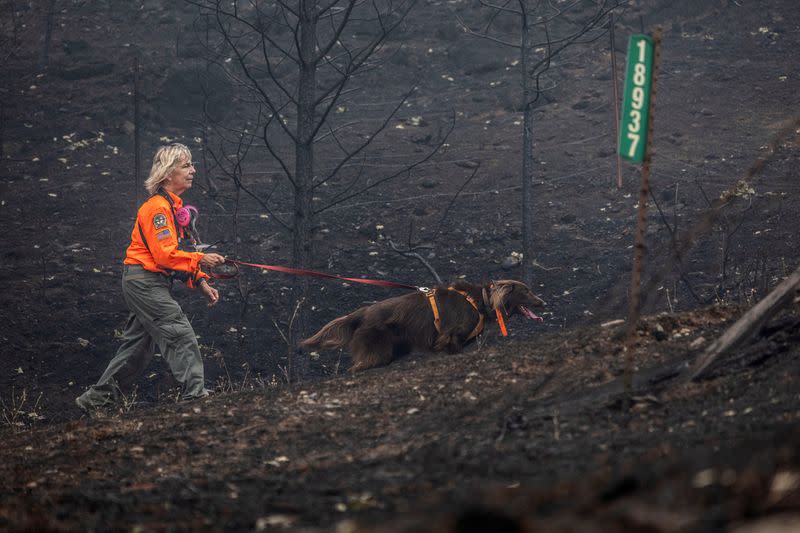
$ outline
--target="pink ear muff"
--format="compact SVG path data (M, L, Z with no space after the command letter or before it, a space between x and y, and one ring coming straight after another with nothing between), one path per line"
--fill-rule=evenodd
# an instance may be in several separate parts
M183 227L187 227L191 220L191 213L188 207L182 207L177 209L175 213L177 223Z
M178 224L183 227L187 227L191 223L192 219L198 217L198 209L191 205L187 205L176 210L176 219Z

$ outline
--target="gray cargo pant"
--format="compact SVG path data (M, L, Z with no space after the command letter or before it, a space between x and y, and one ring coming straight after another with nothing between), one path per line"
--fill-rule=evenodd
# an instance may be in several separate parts
M122 344L97 383L84 392L76 401L83 409L95 409L118 402L122 388L127 389L144 370L152 359L157 345L173 375L183 388L183 400L208 396L204 383L204 369L196 336L190 323L178 304L170 294L171 280L164 275L148 271L137 265L125 265L123 271L122 286L124 298L130 312L124 332Z

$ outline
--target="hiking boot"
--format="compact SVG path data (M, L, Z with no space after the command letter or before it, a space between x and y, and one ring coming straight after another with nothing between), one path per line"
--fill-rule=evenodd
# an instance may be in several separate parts
M181 398L181 402L191 402L208 398L212 396L216 392L208 389L204 389L201 393L193 396L185 396Z
M96 419L104 417L106 413L105 409L96 407L89 405L82 394L75 399L75 403L82 413L92 419Z

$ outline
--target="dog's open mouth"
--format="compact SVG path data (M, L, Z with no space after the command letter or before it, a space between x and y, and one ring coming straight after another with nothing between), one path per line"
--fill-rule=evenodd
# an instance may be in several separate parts
M539 316L534 313L529 309L523 305L519 305L519 309L522 315L526 317L531 320L538 321L543 321L543 318Z

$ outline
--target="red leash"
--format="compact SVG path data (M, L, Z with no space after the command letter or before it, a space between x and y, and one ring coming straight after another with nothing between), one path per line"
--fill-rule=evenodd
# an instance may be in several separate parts
M367 284L379 286L419 290L418 286L389 281L377 280L362 278L351 278L309 270L271 265L252 263L230 259L226 259L226 261L222 266L224 270L226 264L240 265L297 275L331 279L336 279L350 282ZM235 273L217 273L213 276L222 279L235 277L238 272L237 268Z
M350 278L316 271L279 266L253 263L230 259L226 259L225 263L215 268L219 270L229 270L225 273L217 272L212 272L212 276L219 279L226 279L235 277L239 273L238 265L246 266L297 275L301 275L320 278L333 279L379 286L420 290L427 294L428 289L423 287L395 282L362 278ZM508 335L504 320L499 309L496 309L497 319L503 337ZM433 302L435 319L438 320L438 313ZM224 268L229 265L234 265L231 270ZM477 310L477 306L472 302L473 307Z

